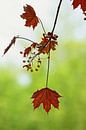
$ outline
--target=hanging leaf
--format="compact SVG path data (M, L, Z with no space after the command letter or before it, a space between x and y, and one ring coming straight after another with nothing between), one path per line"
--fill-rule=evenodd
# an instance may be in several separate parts
M25 26L30 27L32 26L33 28L34 29L37 25L39 22L39 21L38 17L37 17L35 12L32 6L31 6L27 4L28 5L24 6L24 11L26 12L22 14L21 17L22 18L26 20L25 25Z
M78 7L79 5L82 10L84 15L86 16L86 0L73 0L73 3L72 4L74 9ZM86 20L86 18L83 19Z
M15 44L16 40L17 37L14 36L10 43L4 51L4 56L6 54L13 44Z
M59 109L59 102L58 98L62 97L55 91L48 88L44 88L42 89L37 91L33 93L32 98L34 99L32 103L33 103L34 109L38 108L42 103L43 105L44 110L48 113L50 111L51 107L52 104L55 108Z
M80 4L80 8L84 11L86 11L86 0L73 0L73 3L72 4L74 9L78 7Z
M28 56L31 51L31 47L27 47L24 51L24 57Z
M53 40L48 41L50 40L49 39L45 37L46 38L42 38L42 40L38 47L38 51L41 53L46 54L47 53L48 54L51 49L54 50L56 50L55 46L56 48L56 45L58 45L57 41Z
M37 43L35 43L35 42L31 44L31 47L34 48L39 44Z

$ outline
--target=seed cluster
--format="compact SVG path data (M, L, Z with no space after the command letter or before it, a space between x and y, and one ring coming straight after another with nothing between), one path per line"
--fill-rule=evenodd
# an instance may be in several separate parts
M39 55L35 58L34 58L36 55L35 51L34 53L30 53L28 56L24 57L25 59L23 61L23 65L24 63L23 68L26 68L28 72L28 70L31 72L35 71L33 70L38 71L41 65L41 61L42 63L40 56ZM21 52L19 53L23 54L25 53Z

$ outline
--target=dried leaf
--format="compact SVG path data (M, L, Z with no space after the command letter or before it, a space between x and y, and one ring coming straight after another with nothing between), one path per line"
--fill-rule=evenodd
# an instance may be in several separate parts
M10 43L4 51L4 56L6 54L13 44L15 44L16 40L16 37L14 36Z
M86 16L86 0L73 0L73 3L72 4L74 9L77 8L80 4L80 8L82 9L84 15ZM86 18L83 19L86 20Z
M74 9L78 7L80 4L81 9L84 11L86 11L86 0L73 0L73 3L72 4Z
M47 53L48 54L51 49L54 50L56 50L55 46L56 48L56 44L57 45L59 44L54 40L50 40L49 42L48 38L44 37L46 38L42 38L42 40L40 44L39 43L38 51L41 53L46 54Z
M32 26L33 28L34 29L37 25L39 22L39 21L38 17L37 17L35 12L33 8L32 6L31 8L31 6L27 4L28 5L24 6L24 11L26 12L22 14L21 17L22 18L26 20L25 26L29 27Z
M31 47L33 48L37 47L35 46L38 45L38 43L33 42L35 43L31 44Z
M24 57L28 56L31 51L31 47L27 47L24 51Z
M34 109L38 108L42 103L43 105L44 110L48 113L50 111L51 107L52 104L55 108L59 109L59 102L58 98L62 97L55 91L48 88L44 88L42 89L37 91L33 93L32 98L34 99L32 103L33 103Z

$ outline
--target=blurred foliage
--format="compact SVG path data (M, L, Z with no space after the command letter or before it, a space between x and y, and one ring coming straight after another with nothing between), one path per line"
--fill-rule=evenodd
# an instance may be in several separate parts
M32 80L33 82L27 86L21 87L21 85L17 82L16 78L17 74L15 71L15 67L14 69L8 68L1 68L0 71L0 130L86 130L86 78L86 45L82 43L83 44L71 43L67 43L69 44L65 44L62 46L58 46L57 51L53 52L52 51L50 75L50 80L49 87L56 90L58 92L63 96L60 100L60 108L59 110L52 108L49 114L46 114L44 110L43 111L42 106L38 109L34 111L31 102L31 96L33 92L40 88L44 87L45 81L46 63L43 64L40 69L39 72L35 72L31 74Z

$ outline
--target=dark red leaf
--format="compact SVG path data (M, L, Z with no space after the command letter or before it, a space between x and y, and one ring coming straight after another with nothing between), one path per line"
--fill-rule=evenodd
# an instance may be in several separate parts
M86 11L86 0L74 0L73 3L73 7L76 8L80 5L81 9L84 11Z
M39 22L39 21L38 17L37 17L35 12L33 8L32 6L31 8L31 6L27 4L28 5L24 6L24 11L26 12L22 14L21 17L22 18L26 20L25 26L29 27L32 26L33 28L34 29L37 25Z
M33 42L35 43L31 44L31 47L33 48L37 47L35 46L38 45L38 43Z
M6 54L13 44L15 44L16 40L16 37L14 36L10 43L4 51L4 56Z
M31 47L29 47L25 49L24 52L24 57L28 56L31 51Z
M80 4L80 7L85 15L86 11L86 0L73 0L73 3L72 4L74 9L78 7Z
M55 46L56 48L56 44L57 45L59 44L54 40L50 40L49 42L49 39L45 37L46 38L42 38L42 40L38 47L38 51L41 53L46 54L47 53L48 54L51 49L54 50L56 50Z
M74 0L72 4L74 9L78 7L80 3L81 0Z
M43 105L44 110L48 113L50 111L51 107L52 104L55 108L59 109L59 102L58 98L62 97L55 91L48 88L44 88L42 89L37 91L33 93L32 98L34 99L32 103L33 103L34 109L38 108L42 103Z

